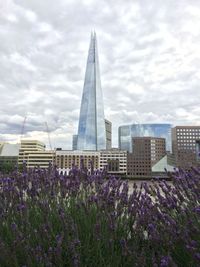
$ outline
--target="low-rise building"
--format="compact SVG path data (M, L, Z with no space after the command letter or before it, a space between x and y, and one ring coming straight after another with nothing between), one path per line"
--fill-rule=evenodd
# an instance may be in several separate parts
M123 150L115 149L111 149L109 150L101 150L100 153L100 170L102 170L105 168L106 168L108 173L113 174L117 174L126 175L127 171L127 151Z
M91 162L92 162L94 170L99 169L99 164L100 152L96 151L81 151L75 150L77 151L69 150L57 150L56 152L55 163L57 167L60 172L62 171L63 172L69 173L70 170L73 166L74 165L80 168L81 166L81 161L83 162L84 166L85 167L89 170L91 167Z
M51 150L47 151L45 149L45 145L44 143L37 140L23 139L25 140L21 140L21 145L19 151L18 165L21 166L22 166L23 162L27 162L26 163L27 168L35 168L33 167L48 168L49 166L49 164L54 164L55 160L55 151Z
M44 151L45 151L45 144L37 140L23 139L25 140L21 140L21 142L19 152L18 164L21 165L22 165L24 161L27 161L28 154L33 152Z
M48 151L25 151L23 155L24 155L23 161L27 162L26 163L27 168L37 168L35 167L44 168L48 168L50 164L53 165L54 165L55 161L55 151L50 150Z
M92 161L93 169L95 170L99 169L101 170L106 169L108 173L115 174L122 174L126 175L127 159L127 151L121 151L117 149L110 149L112 150L90 151L85 151L61 150L57 150L56 152L56 156L55 163L59 171L69 173L69 172L73 165L78 167L79 169L81 166L81 160L83 164L90 172L91 167L91 163Z

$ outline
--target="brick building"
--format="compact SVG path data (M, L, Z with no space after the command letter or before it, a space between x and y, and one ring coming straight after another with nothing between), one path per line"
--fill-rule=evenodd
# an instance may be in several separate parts
M172 129L172 151L175 157L176 162L176 166L184 169L188 169L192 166L196 166L198 163L198 151L200 139L200 126L177 126L173 128Z
M136 137L132 138L132 153L128 153L127 160L127 174L128 176L137 177L144 177L146 178L151 177L152 171L152 166L155 164L162 158L166 155L166 145L165 140L164 138L148 137Z

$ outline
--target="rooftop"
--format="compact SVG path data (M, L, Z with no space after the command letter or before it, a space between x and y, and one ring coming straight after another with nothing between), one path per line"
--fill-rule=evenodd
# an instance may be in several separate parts
M19 154L19 152L20 144L12 144L4 143L0 152L0 156L16 156L16 158Z

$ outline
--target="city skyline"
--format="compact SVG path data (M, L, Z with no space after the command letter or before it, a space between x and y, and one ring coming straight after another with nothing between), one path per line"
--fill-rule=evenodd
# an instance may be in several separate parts
M55 2L50 0L41 1L5 0L0 5L0 37L2 41L0 45L0 57L1 61L0 76L0 139L14 142L18 141L25 115L27 119L24 129L26 136L30 138L39 139L48 145L48 137L44 123L47 120L51 133L52 146L62 147L67 149L71 149L72 136L77 130L88 45L88 40L91 30L95 28L99 38L99 53L105 108L105 117L113 123L113 146L118 146L118 126L135 123L169 123L173 125L200 125L200 111L198 101L200 94L198 87L200 75L199 60L199 46L200 42L198 26L200 22L200 3L191 0L175 1L127 1L92 1L67 1L59 0Z

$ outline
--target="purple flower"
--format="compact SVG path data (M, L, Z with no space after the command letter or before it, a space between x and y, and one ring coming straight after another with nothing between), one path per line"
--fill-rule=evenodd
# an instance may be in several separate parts
M17 207L17 211L19 211L19 212L24 210L26 206L24 205L26 204L21 203L23 204L18 204Z
M100 171L94 171L90 176L84 166L81 170L74 166L69 175L59 175L55 168L51 167L44 171L38 168L33 170L25 169L23 173L16 173L4 178L0 173L0 213L3 238L0 242L0 250L18 248L12 251L17 262L27 263L26 254L38 265L51 266L62 266L63 262L71 266L85 266L89 265L94 266L97 261L100 267L109 261L109 254L105 250L110 248L111 253L119 246L122 256L118 257L120 266L146 266L147 262L150 266L176 266L172 257L175 257L174 249L179 250L179 243L182 251L186 251L185 258L185 266L196 266L200 259L198 235L200 235L200 231L197 217L200 213L199 199L200 191L200 169L193 169L189 172L179 171L171 176L172 182L165 182L156 180L149 186L148 182L143 182L139 187L135 184L133 188L133 192L129 195L128 183ZM21 261L17 255L18 251L26 259ZM8 243L7 241L7 231L11 231ZM6 257L6 253L1 254Z
M63 237L63 234L59 235L56 235L56 239L55 237L58 247L59 246L62 244Z
M156 228L154 224L150 223L149 225L148 223L148 230L150 233L154 232Z
M14 232L17 228L17 225L14 223L11 224L11 228Z
M193 212L194 211L199 214L200 214L200 206L199 206L195 208L194 208Z
M200 253L195 253L195 257L199 262L200 260Z
M170 261L170 257L168 256L163 256L161 259L160 263L160 267L169 267Z
M123 247L127 246L126 245L126 243L125 239L121 239L120 241L120 245Z

